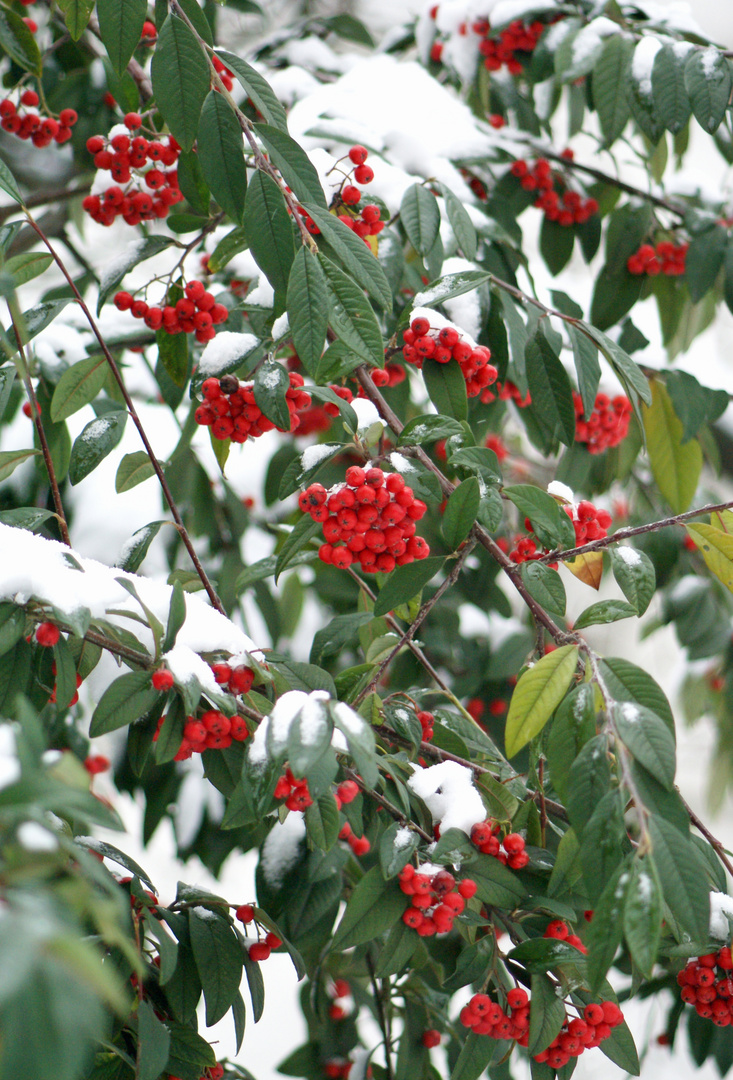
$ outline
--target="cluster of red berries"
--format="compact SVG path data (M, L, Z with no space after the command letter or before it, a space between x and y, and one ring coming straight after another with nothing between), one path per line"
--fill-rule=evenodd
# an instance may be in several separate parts
M604 538L612 521L612 517L609 511L597 508L586 499L575 505L566 504L561 508L572 518L577 545ZM532 536L515 537L515 548L508 555L516 563L535 560L546 554L548 549L540 549ZM527 517L524 527L531 531L531 523ZM556 568L556 564L549 564L552 568Z
M350 824L347 821L340 830L338 835L339 839L347 841L354 855L360 857L368 853L371 848L370 842L366 836L359 837L355 835Z
M733 1023L733 961L730 947L722 947L717 953L712 953L690 960L684 969L677 974L677 981L681 989L682 1000L693 1005L700 1016L712 1020L717 1026L727 1026Z
M278 949L282 944L282 940L273 932L268 932L263 940L249 945L247 950L250 959L257 962L265 960L269 958L271 951ZM244 925L248 925L255 921L255 909L253 905L244 904L237 907L235 911L235 918Z
M370 183L374 177L373 169L365 163L369 152L364 146L356 144L352 146L343 160L348 158L354 167L345 178L335 198L337 207L355 207L360 203L363 193L351 180L364 185ZM371 204L364 207L359 215L352 217L345 213L339 215L340 220L369 243L369 236L378 234L384 227L384 223L380 221L381 211L379 207ZM320 234L320 229L303 207L299 205L298 210L308 231L314 235Z
M449 871L441 869L431 875L419 872L412 864L408 864L399 873L400 890L411 900L402 917L404 923L424 937L450 932L455 917L463 912L466 900L474 896L477 890L476 882L467 877L458 883Z
M418 711L416 715L422 729L421 733L422 741L427 742L432 740L434 732L433 728L434 720L434 716L431 712L425 711Z
M255 438L277 427L275 423L266 417L256 402L252 383L240 383L236 376L228 375L220 379L212 378L206 379L202 385L202 391L205 401L194 411L197 424L210 427L215 438L222 440L229 439L237 443L244 443L248 437ZM290 388L285 392L290 416L290 431L294 431L299 425L298 409L310 407L311 397L302 388L305 379L298 373L293 371L289 374Z
M246 722L243 717L236 715L228 717L218 710L206 710L199 718L192 716L187 717L180 747L174 758L175 761L187 760L195 753L202 753L208 749L227 749L233 741L242 742L248 738L250 733ZM153 738L154 743L158 739L165 717L159 719Z
M113 302L120 311L130 311L134 318L142 319L151 330L162 329L169 334L194 333L198 342L205 343L217 336L215 326L225 322L229 316L229 312L225 305L216 302L215 297L206 290L204 283L194 279L185 286L185 296L178 299L174 305L149 306L145 300L137 300L127 291L117 291Z
M626 437L632 412L631 402L623 395L617 395L612 399L600 392L596 397L593 410L588 420L584 420L584 410L582 400L578 393L573 392L576 421L575 441L587 444L588 451L592 454L598 454L617 445Z
M579 193L566 188L561 191L555 189L555 182L561 179L545 158L539 158L532 166L522 159L514 160L510 170L512 175L518 178L524 190L540 192L534 205L542 210L547 218L563 226L585 223L599 208L598 202L593 198L585 198Z
M587 954L587 949L580 938L576 935L570 933L570 928L563 920L557 919L551 921L546 928L542 937L563 941L577 949L584 954Z
M319 558L324 562L345 570L358 560L363 571L389 573L397 567L429 556L429 546L423 538L416 535L416 524L427 511L427 505L416 497L399 473L385 474L381 469L352 466L346 471L344 484L338 485L329 492L320 484L311 484L299 497L299 507L315 521L322 523L325 542L319 549Z
M655 247L650 244L644 244L633 254L627 259L627 270L634 275L644 275L655 276L661 274L668 276L679 276L685 274L685 267L686 255L689 247L687 243L677 244L667 241L660 241Z
M503 840L498 839L501 828L500 824L491 818L474 825L471 830L470 839L480 852L494 857L512 869L518 870L526 866L529 861L529 857L526 851L524 838L519 833L510 833L504 836Z
M521 987L516 987L507 993L508 1013L503 1010L500 1005L485 994L476 993L462 1009L459 1016L461 1023L478 1035L484 1035L497 1039L515 1039L522 1046L528 1045L529 1027L529 1010L530 1000L528 994Z
M181 151L180 145L170 134L165 142L158 140L150 141L142 135L131 137L132 132L140 127L142 119L138 113L127 113L123 121L130 134L119 132L110 139L100 135L90 137L86 142L87 150L93 155L96 168L102 171L109 171L114 182L102 195L93 194L85 197L82 206L97 223L110 227L119 215L129 225L137 225L142 222L165 218L171 206L183 201L183 196L179 189L176 165ZM128 185L124 190L120 185Z
M490 350L484 346L472 346L455 327L445 326L438 330L431 328L428 318L420 316L413 319L409 328L403 332L404 345L402 351L404 359L420 369L425 359L430 358L439 363L447 363L452 359L457 360L465 379L468 397L474 397L481 393L483 389L496 382L498 373L496 368L488 362L492 356Z
M549 1046L539 1054L535 1056L535 1060L556 1069L564 1067L572 1057L578 1057L587 1049L597 1047L610 1036L613 1028L624 1022L623 1014L617 1005L609 1000L586 1005L583 1011L583 1017L572 1018L566 1017L561 1030Z
M399 363L387 363L383 369L379 368L372 368L368 370L368 375L376 387L393 387L398 385L404 381L406 377L406 371ZM367 395L363 387L359 383L356 397L366 397Z
M339 220L368 243L369 237L377 235L384 229L385 222L381 220L381 208L375 204L366 204L358 211L348 214L342 211L338 216Z
M520 19L514 20L502 31L497 39L488 37L491 31L488 19L481 19L472 24L472 30L482 38L478 50L484 58L484 66L490 71L498 71L505 65L510 74L517 75L522 72L522 64L515 54L519 52L528 54L533 52L545 27L544 23L537 21L526 23Z
M18 105L8 98L0 101L0 125L2 129L24 140L29 140L38 148L47 147L52 141L62 145L72 137L72 129L78 119L78 113L72 108L63 109L57 119L51 116L43 117L33 110L39 103L39 97L35 90L27 89L20 94L19 105L25 107L23 111L19 111Z
M531 403L531 396L529 391L523 396L518 387L511 380L506 380L504 383L498 382L492 387L488 387L482 391L480 399L483 404L488 404L497 399L513 401L516 407L521 408L528 407Z
M284 800L287 809L293 811L303 811L313 804L313 799L309 791L307 778L295 778L289 767L286 767L285 772L277 781L273 794L276 799Z

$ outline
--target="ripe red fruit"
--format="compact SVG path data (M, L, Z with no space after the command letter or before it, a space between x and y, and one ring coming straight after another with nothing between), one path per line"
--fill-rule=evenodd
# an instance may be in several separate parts
M152 678L152 685L157 690L167 690L172 688L174 684L174 678L172 673L165 668L161 668L153 673Z
M265 942L257 942L248 947L248 954L251 960L258 962L263 961L269 958L271 951L271 947Z
M56 625L50 622L43 622L36 627L35 638L38 644L45 647L51 647L57 644L60 637L60 630Z
M368 156L368 150L363 146L358 144L351 147L348 153L349 158L353 164L360 165L364 163Z
M465 899L468 899L475 895L477 890L477 884L473 879L465 878L458 884L457 889L458 893Z
M28 89L21 94L20 100L22 104L33 108L39 104L39 96L33 89Z
M347 780L338 786L336 792L337 797L341 800L342 804L349 804L356 798L359 793L359 787L353 780Z
M427 1048L434 1048L441 1044L441 1036L440 1032L434 1029L428 1029L423 1033L421 1041L423 1046Z
M78 117L77 111L71 108L66 108L60 111L59 118L60 124L65 127L72 127L76 124Z
M361 191L353 185L346 184L341 192L342 201L347 204L355 204L359 202L361 198Z
M110 768L110 762L108 758L102 755L94 755L86 758L83 763L85 768L90 775L96 775L106 771Z
M254 673L250 668L242 666L232 670L229 680L229 688L232 693L237 694L243 694L248 693L254 682Z
M244 924L248 924L254 920L254 906L247 904L238 906L235 912L235 918Z
M265 939L266 944L272 949L276 949L282 946L282 941L276 934L272 932L268 932Z
M354 171L354 178L357 183L364 184L370 183L374 177L373 169L367 165L359 165Z

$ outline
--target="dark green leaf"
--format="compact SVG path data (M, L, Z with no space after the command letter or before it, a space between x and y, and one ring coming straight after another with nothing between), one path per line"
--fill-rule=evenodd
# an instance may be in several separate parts
M450 1080L477 1080L486 1069L493 1057L495 1048L494 1040L469 1032L450 1076Z
M384 880L380 867L375 866L365 874L356 886L348 902L343 916L336 930L331 946L332 950L338 951L365 943L385 932L400 918L405 908L404 895L395 882Z
M86 28L92 11L94 7L94 0L59 0L59 8L64 13L66 25L73 40L77 41Z
M160 236L142 237L130 243L122 254L114 258L101 272L97 308L97 314L112 294L116 292L125 275L132 269L147 259L156 255L170 247L174 242L170 237Z
M271 126L287 132L287 121L284 108L268 83L263 76L237 55L221 50L216 53L224 64L233 72L255 106Z
M305 822L307 835L314 845L324 851L330 851L337 839L340 827L338 809L335 801L331 793L326 793L308 807L305 813ZM297 775L301 775L307 772L307 768L294 766Z
M426 256L431 250L437 238L440 226L440 210L435 196L424 186L416 183L407 188L400 205L400 219L410 242L421 255Z
M611 599L597 602L589 606L579 615L574 624L574 629L581 629L594 625L605 624L614 622L637 615L636 607L624 601Z
M361 361L373 366L383 367L384 361L384 346L378 322L370 305L357 285L331 261L319 254L319 260L325 273L331 306L330 323L335 334Z
M189 909L189 929L191 946L202 986L206 1005L206 1022L209 1027L222 1018L231 1006L239 990L243 966L242 951L238 938L226 920L209 908L195 907Z
M479 483L475 477L471 477L458 485L448 499L443 515L442 528L443 535L450 550L455 551L466 538L476 520L480 500Z
M614 34L609 37L604 44L602 53L593 69L593 98L605 143L610 146L621 134L629 117L629 103L623 88L634 47L631 39L621 34Z
M234 256L240 253L248 247L248 242L244 228L235 227L220 240L209 259L209 267L213 273L223 269Z
M33 532L41 525L50 518L55 516L52 511L43 510L32 507L23 507L12 510L0 512L0 523L16 528L24 528Z
M269 280L275 292L275 313L280 314L285 308L288 281L295 253L292 224L277 184L268 176L258 170L252 178L248 186L244 213L244 226L252 255Z
M284 131L270 124L259 123L254 125L254 129L266 148L273 164L278 168L284 179L301 203L314 203L320 207L326 208L326 200L315 168L301 146Z
M210 79L209 67L197 39L182 19L169 15L160 29L152 61L151 72L156 103L172 133L185 151L191 150L196 138L202 106L209 91Z
M450 416L459 421L467 420L468 410L465 378L457 361L450 359L447 364L438 363L432 359L425 359L422 372L428 394L439 413Z
M595 327L586 324L586 328L622 382L630 386L647 405L651 404L652 394L649 381L641 371L638 364L615 342Z
M590 818L596 805L609 789L611 776L608 758L608 748L605 736L596 736L585 743L570 769L566 786L568 815L578 836Z
M310 655L310 662L317 665L325 658L331 655L338 654L356 638L359 628L372 620L373 616L371 612L355 612L336 616L322 629L316 632L312 643Z
M380 862L384 878L389 879L395 877L411 859L419 844L419 837L416 832L408 830L406 835L405 828L397 820L390 824L381 837L379 848Z
M5 273L12 274L15 280L16 287L34 279L45 271L53 261L53 257L49 254L37 252L27 252L12 257L4 262L3 269Z
M21 463L29 458L39 453L39 451L30 449L28 450L13 450L0 452L0 482L8 478Z
M344 451L344 445L339 443L335 444L317 444L318 452L315 456L312 451L306 451L293 460L282 473L278 494L279 499L284 499L302 487L309 485L323 466L327 464L332 458Z
M586 418L590 417L594 407L596 395L601 375L601 369L596 345L583 333L574 326L567 324L567 328L573 352L573 356L579 390L583 403L584 414Z
M50 409L52 420L56 423L63 421L84 406L94 400L102 389L107 375L107 365L104 357L91 357L77 363L66 369L57 384L53 396Z
M728 230L720 225L716 225L712 228L699 233L692 238L685 261L685 277L692 300L696 303L702 299L714 285L723 263L728 243Z
M540 488L530 485L514 485L504 489L504 493L517 507L521 515L530 519L533 530L542 544L550 548L575 546L575 532L571 519L552 496Z
M424 289L415 295L415 306L421 306L433 307L445 301L474 290L482 284L490 280L492 274L481 270L467 270L445 275L426 285Z
M543 333L539 329L527 343L525 353L527 380L533 403L541 412L548 425L566 445L572 445L575 437L575 415L570 382L564 367Z
M275 570L275 581L292 561L297 553L307 546L309 541L319 532L321 526L318 522L314 522L308 515L303 515L290 533L278 554Z
M691 106L685 84L685 66L686 54L680 49L665 45L656 53L652 70L652 93L657 114L664 127L675 135L683 130L689 119L691 112Z
M441 570L445 562L444 558L433 556L397 568L389 577L381 589L374 606L374 616L378 617L386 614L420 594L425 585Z
M520 572L529 593L552 615L563 619L566 607L566 595L564 586L558 571L538 562L528 561L521 565Z
M652 857L640 857L633 860L631 868L631 876L626 893L623 916L624 934L634 961L646 978L651 977L657 954L661 933L663 913L661 891L656 869Z
M123 435L127 412L120 410L115 410L94 419L87 424L72 446L69 468L69 480L72 485L80 483L119 443Z
M640 1064L633 1037L625 1021L612 1030L610 1036L600 1044L601 1051L622 1070L637 1077L640 1073Z
M287 314L295 348L300 359L307 371L312 374L324 350L329 316L329 302L325 276L317 259L305 246L301 246L294 258L290 272L287 288Z
M531 976L531 993L532 1007L530 1011L530 1021L528 1051L530 1055L535 1055L546 1049L560 1031L565 1019L565 1009L562 999L555 993L555 984L544 974L538 973Z
M380 264L364 241L335 216L316 206L310 205L306 207L311 216L353 280L366 291L378 305L386 311L390 311L392 307L392 291Z
M136 671L121 675L111 683L102 695L93 714L90 726L90 736L94 738L130 724L144 716L152 707L157 699L159 693L152 687L150 673L146 671Z
M220 93L212 90L208 95L203 105L198 132L198 157L203 175L214 198L221 208L237 223L242 223L247 185L246 167L244 162L242 130L232 110Z
M657 815L652 815L648 822L652 843L652 855L663 891L664 899L680 924L701 947L707 942L709 930L709 890L702 864L693 845L672 823Z
M629 547L620 545L610 550L613 574L627 599L634 607L638 615L642 615L647 609L655 591L656 581L653 562L644 553Z
M444 183L441 187L450 224L457 242L465 258L471 260L475 258L478 245L478 239L476 230L470 217L463 204L458 198Z
M41 74L42 63L40 50L31 31L18 14L3 7L0 11L0 46L11 59L22 68L37 75Z
M0 157L0 188L6 192L13 200L23 206L23 198L20 193L16 180L6 163Z
M420 944L419 939L413 930L400 919L393 925L381 950L374 974L379 978L385 978L390 975L400 973L410 960Z
M693 112L698 122L709 135L715 132L723 120L730 98L732 81L729 62L716 46L712 45L703 50L694 49L686 62L684 74L686 88Z
M159 520L144 526L135 532L125 546L123 556L118 564L119 568L131 573L137 572L145 557L153 540L158 533L162 525L169 523L164 520Z
M111 62L118 75L122 74L140 40L144 22L147 16L147 0L97 0L97 10L100 34Z
M622 935L624 903L630 877L628 861L618 866L602 891L599 901L595 906L593 919L588 928L585 939L588 950L587 964L591 994L596 994L604 981L607 972L612 964L621 941Z
M137 451L123 456L117 471L115 481L115 489L118 494L130 490L137 485L155 475L152 463L146 451Z
M264 415L274 423L279 430L290 431L291 419L286 394L290 387L288 375L284 367L275 361L267 361L259 366L255 374L253 389L256 403Z
M406 424L401 433L397 442L397 446L412 445L420 445L424 443L444 439L463 433L463 428L459 421L450 417L432 414L426 414L415 417Z
M136 1071L140 1080L157 1080L168 1061L170 1042L170 1035L166 1026L157 1018L151 1005L145 1001L141 1001L138 1006L138 1033L139 1045Z

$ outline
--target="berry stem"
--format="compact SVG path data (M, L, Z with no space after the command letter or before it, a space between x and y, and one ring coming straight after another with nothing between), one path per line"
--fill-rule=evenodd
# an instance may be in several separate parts
M125 384L118 366L105 341L93 316L65 265L48 238L30 214L26 213L28 222L43 242L66 279L94 334L123 396L129 414L138 431L157 477L179 533L193 564L214 608L226 617L226 612L198 557L169 487L162 468L147 437L146 433Z
M41 416L40 407L30 378L21 329L23 319L14 293L7 301L8 308L19 352L13 356L19 376L23 382L31 407L33 420L41 448L52 494L60 533L64 544L71 547L71 541L54 466Z

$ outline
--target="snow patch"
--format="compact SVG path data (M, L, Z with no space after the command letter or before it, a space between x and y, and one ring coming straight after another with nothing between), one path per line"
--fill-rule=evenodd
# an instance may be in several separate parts
M303 815L299 812L290 812L284 822L276 824L270 832L263 846L261 856L261 865L265 880L273 887L277 888L298 859L302 842L305 838L305 825Z
M300 462L302 471L305 472L313 469L332 454L334 448L334 444L315 444L305 448L301 455Z
M662 43L655 37L644 37L635 48L631 68L632 77L637 84L639 93L642 97L650 99L652 95L652 69L657 52L662 48Z
M559 481L554 480L549 483L547 487L547 490L550 495L560 497L570 504L574 503L574 493L570 487Z
M640 554L637 550L627 546L621 545L616 550L617 556L629 567L639 567L642 563L642 559Z
M252 334L227 331L221 331L206 345L199 362L198 373L209 377L213 377L226 370L236 361L242 359L254 349L259 343L258 339Z
M380 416L374 403L365 398L356 398L351 402L351 406L354 410L357 416L358 424L358 433L366 432L373 424L378 423L386 428L386 423Z
M58 850L58 840L50 830L33 821L25 821L16 829L16 838L23 848L29 851L48 852Z
M711 937L721 940L729 941L731 934L730 922L726 916L733 916L733 897L725 893L717 892L710 892L710 918L709 929Z
M408 781L408 786L425 802L433 817L433 821L440 823L441 833L455 827L470 835L473 825L485 819L486 813L481 796L474 786L471 769L455 762L446 761L425 769L415 766L415 771Z

